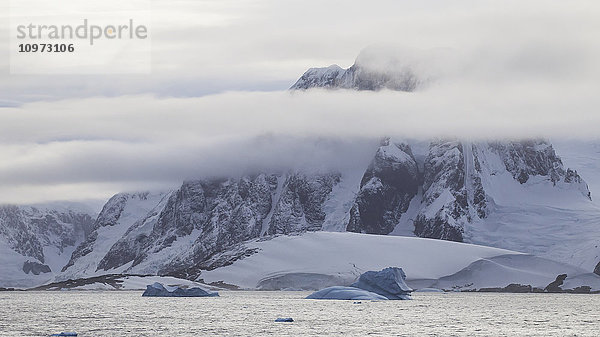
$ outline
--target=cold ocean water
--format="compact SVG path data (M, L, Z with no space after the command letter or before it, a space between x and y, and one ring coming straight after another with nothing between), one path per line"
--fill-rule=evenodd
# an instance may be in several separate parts
M600 336L600 295L548 294L415 293L412 301L365 301L307 300L303 298L311 292L267 292L229 291L221 292L221 297L193 298L157 298L141 297L141 291L65 291L61 292L0 292L0 336L43 336L64 331L75 331L81 336L251 336L270 335L274 336L331 335L356 336L372 335L383 336ZM293 317L294 323L274 322L277 317Z

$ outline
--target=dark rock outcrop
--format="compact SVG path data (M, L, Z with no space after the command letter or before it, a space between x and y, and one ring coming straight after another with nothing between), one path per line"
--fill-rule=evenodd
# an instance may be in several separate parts
M431 143L429 154L425 161L424 168L424 190L423 201L424 207L414 221L416 236L456 241L463 241L463 231L462 222L469 221L468 204L467 196L464 184L465 179L463 149L462 144L457 141L439 141ZM441 204L432 209L433 204Z
M553 147L548 141L540 139L525 140L506 142L490 142L490 148L499 154L505 165L507 170L512 174L514 178L522 184L526 183L532 176L541 176L545 177L554 184L562 181L566 183L578 185L582 193L591 200L591 194L586 183L581 178L576 171L569 169L565 169L560 158L555 152Z
M169 247L181 237L190 237L193 231L194 248L195 254L193 263L199 263L214 253L239 242L259 236L263 221L270 210L272 202L271 197L277 185L277 175L261 175L243 177L239 179L220 179L187 181L175 192L170 197L161 211L150 233L142 234L131 232L115 244L99 264L99 268L106 270L118 267L133 260L133 267L144 261L146 257ZM168 269L172 266L163 266Z
M244 176L238 179L230 178L186 181L177 191L173 192L162 208L153 210L147 219L154 219L150 222L143 219L131 227L124 236L114 244L98 265L98 270L109 270L131 262L131 269L145 262L149 257L183 241L186 245L170 251L166 255L169 262L157 266L159 274L183 277L198 276L200 268L210 268L214 265L222 265L250 254L244 251L234 256L221 256L220 260L210 260L214 255L234 247L240 242L259 237L264 234L286 234L307 231L320 230L326 215L322 208L333 188L339 181L340 175L335 173L323 174L311 174L296 172L285 174L273 174L263 173Z
M27 261L23 264L22 270L27 274L31 273L35 275L38 275L42 273L48 273L52 271L48 265L41 264L37 262Z
M410 203L417 193L420 183L420 177L416 161L408 144L403 143L395 144L386 139L382 143L361 181L360 189L350 213L350 218L347 231L372 234L388 234L393 231L403 213L407 211Z
M596 266L593 272L595 272L593 273L600 276L600 261Z
M480 292L496 292L517 293L530 293L534 292L534 288L530 285L514 284L509 284L509 285L503 288L482 288L477 291Z
M567 274L559 274L556 279L545 287L545 291L547 292L554 293L561 293L565 291L559 286L563 286L564 281L567 277Z
M323 204L331 192L333 188L340 180L340 175L336 173L310 175L302 173L293 173L286 178L281 195L275 206L274 211L269 224L268 234L287 234L296 232L320 230L326 215L322 208Z
M141 192L139 193L119 193L110 198L104 206L93 224L93 230L87 237L84 242L77 246L66 265L62 268L62 272L66 271L69 268L79 259L91 253L94 249L94 245L98 238L98 231L100 228L107 227L116 226L127 203L134 199L140 199L145 200L148 196L149 192Z
M367 90L374 91L384 89L409 92L413 91L421 84L421 80L417 76L410 68L406 67L393 72L387 72L376 70L362 64L358 61L348 69L343 69L336 65L332 65L324 68L312 68L306 71L294 85L289 89L296 90L303 90L313 88L342 89Z

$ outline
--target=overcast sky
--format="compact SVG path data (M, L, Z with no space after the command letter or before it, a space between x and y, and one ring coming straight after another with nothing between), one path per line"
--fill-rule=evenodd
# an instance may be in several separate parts
M375 140L384 134L418 138L457 136L470 138L547 137L597 139L600 132L600 86L600 4L596 1L338 1L292 1L270 0L244 1L153 0L152 5L152 73L147 75L72 76L10 75L7 57L0 60L0 202L33 202L58 199L105 198L121 190L168 188L187 178L223 173L236 174L248 168L307 166L330 169L355 163L354 157L367 159ZM392 54L432 82L416 93L319 91L292 94L286 91L307 68L335 64L348 68L363 49ZM1 31L3 54L7 54L8 29L5 19Z

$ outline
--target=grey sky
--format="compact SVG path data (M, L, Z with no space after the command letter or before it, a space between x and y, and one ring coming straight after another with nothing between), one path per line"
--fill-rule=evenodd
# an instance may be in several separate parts
M151 26L153 71L151 75L59 76L9 75L6 57L0 60L0 107L0 140L0 202L29 202L54 199L104 198L117 191L144 188L166 188L187 177L239 172L243 167L290 166L343 166L355 162L351 157L367 158L376 139L386 134L420 138L441 136L486 137L519 137L534 136L588 139L598 138L600 121L598 116L600 72L600 6L597 1L429 1L178 1L153 0L154 21ZM413 94L384 92L377 93L315 92L290 94L284 91L309 67L336 64L348 68L364 47L393 54L433 81L421 91ZM6 42L7 28L4 24L0 33Z

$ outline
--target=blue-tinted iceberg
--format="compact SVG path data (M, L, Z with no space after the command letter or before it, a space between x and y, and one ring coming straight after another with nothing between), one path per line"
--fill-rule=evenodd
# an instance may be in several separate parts
M216 292L211 292L204 289L198 287L190 288L183 288L175 286L166 286L156 281L153 285L148 285L142 296L159 297L213 297L220 295Z
M289 317L285 318L277 318L276 317L275 322L294 322L293 318Z
M397 267L389 267L379 271L368 271L360 275L359 279L350 286L372 292L384 296L388 299L393 300L399 300L410 299L410 294L413 290L405 284L406 275L402 269Z
M361 274L358 280L349 287L337 286L326 288L318 291L305 298L310 299L328 299L351 300L404 300L411 299L410 294L413 290L405 284L406 275L401 268L395 267L390 267L379 271L369 271Z
M305 298L310 299L325 299L348 300L387 300L387 298L378 294L354 287L334 286L317 291Z

